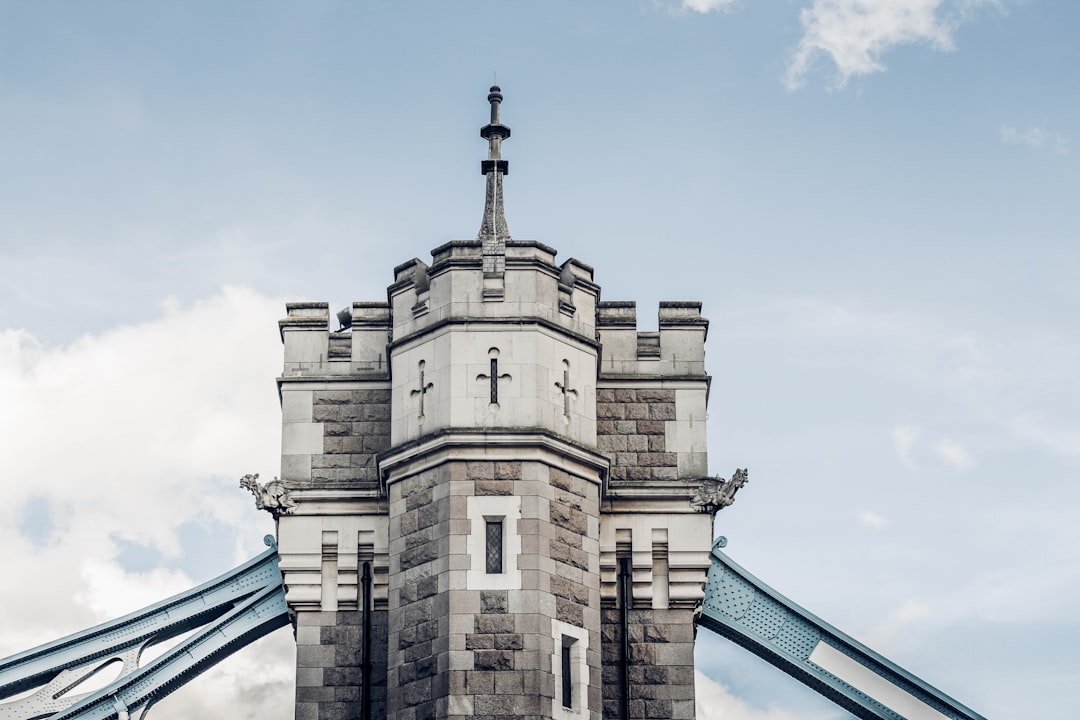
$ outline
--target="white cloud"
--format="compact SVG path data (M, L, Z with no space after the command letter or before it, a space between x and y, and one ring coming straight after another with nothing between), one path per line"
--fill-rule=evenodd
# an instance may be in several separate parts
M813 4L799 13L804 33L789 62L784 81L789 89L801 87L821 56L829 56L836 68L835 87L843 88L851 77L885 71L886 67L881 58L888 51L898 46L912 44L926 44L939 51L948 51L954 48L952 35L959 21L967 16L972 8L985 3L975 0L954 4L947 9L945 0L814 0Z
M275 324L283 311L282 302L242 288L227 288L215 296L190 306L166 305L157 320L82 337L65 347L47 347L22 330L0 330L0 465L5 473L4 495L11 521L0 524L0 551L5 559L5 588L21 590L0 592L0 658L143 607L223 572L263 550L261 538L273 529L269 516L255 511L252 499L237 486L239 477L249 471L272 476L279 462L280 416L272 379L280 372L281 347ZM258 653L245 653L199 679L202 691L181 690L153 712L166 718L217 716L224 706L245 716L290 717L292 640L285 631L263 641L263 653L287 659L266 667ZM192 527L224 528L213 558L185 558L182 534ZM121 545L138 547L160 562L145 573L125 566ZM244 695L254 687L269 694L259 704Z
M895 450L902 464L909 468L914 466L912 455L912 449L917 439L921 432L921 428L917 426L897 426L892 429L891 434Z
M875 529L880 529L888 525L888 520L882 516L872 511L867 510L860 513L859 520L862 524Z
M870 631L867 644L877 651L887 653L899 641L909 634L913 627L925 628L929 621L940 614L934 606L922 601L908 599L879 625Z
M957 442L946 438L936 442L934 448L939 457L955 470L960 471L965 471L971 469L975 464L975 459L967 449Z
M734 696L726 686L710 678L699 671L695 671L696 695L696 713L698 720L797 720L795 715L782 709L774 707L763 709L756 708L744 700Z
M1068 142L1064 135L1058 132L1052 132L1041 126L1033 126L1022 130L1010 125L1003 125L999 130L1002 143L1024 146L1035 150L1050 149L1057 154L1063 156L1068 154Z
M704 14L715 11L722 12L730 10L737 0L683 0L681 7L684 10L689 10Z

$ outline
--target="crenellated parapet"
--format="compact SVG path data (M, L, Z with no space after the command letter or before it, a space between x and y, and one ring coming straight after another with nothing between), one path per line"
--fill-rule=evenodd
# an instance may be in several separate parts
M283 377L317 377L321 375L355 375L368 377L387 376L389 371L386 347L391 327L390 306L385 302L356 302L337 317L347 321L339 331L330 331L329 304L324 302L292 302L286 304L287 316L279 321L279 329L284 346L284 360Z
M632 591L635 601L653 609L694 607L702 598L702 587L709 565L708 548L700 541L711 534L711 518L694 512L689 503L695 486L691 481L708 474L705 419L710 379L704 368L704 347L709 321L701 315L701 302L665 302L659 304L658 331L638 331L635 302L600 302L597 307L597 329L602 349L597 385L597 448L612 458L601 530L601 596L608 605L616 601L616 574L619 557L629 560L633 575Z
M705 376L704 361L704 349L709 323L701 314L701 302L665 301L659 303L658 332L637 331L636 303L631 301L598 302L596 323L599 338L604 350L600 371L600 377L642 376L665 377L684 377Z
M497 299L489 293L486 251L480 241L453 241L433 249L431 265L416 258L395 268L395 282L387 289L393 325L388 350L391 361L393 417L390 442L396 446L438 433L512 428L544 431L591 448L595 447L595 384L598 348L595 325L595 309L599 293L591 267L574 259L555 265L556 250L539 242L506 241L503 268L505 282Z
M505 284L502 294L494 300L485 291L484 249L480 241L451 241L434 249L430 266L417 258L395 267L395 282L387 290L393 318L392 342L399 343L446 322L465 322L532 321L595 342L595 320L599 289L593 280L593 268L572 258L559 265L555 264L556 250L537 241L507 241L505 251Z

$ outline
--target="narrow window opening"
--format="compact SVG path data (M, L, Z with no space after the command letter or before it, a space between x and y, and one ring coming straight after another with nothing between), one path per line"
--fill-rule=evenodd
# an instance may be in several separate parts
M562 707L569 709L573 709L573 688L574 684L572 660L572 652L573 638L563 635L561 653L561 663Z
M498 361L496 357L490 357L490 404L498 404Z
M500 574L504 573L503 550L503 518L486 518L486 574Z

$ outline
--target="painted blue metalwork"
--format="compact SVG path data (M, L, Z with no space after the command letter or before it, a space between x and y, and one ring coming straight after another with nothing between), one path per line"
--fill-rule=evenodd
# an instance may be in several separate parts
M0 720L118 718L122 720L145 716L151 705L226 657L272 631L290 623L274 539L266 537L270 549L228 573L188 591L121 618L38 647L0 661L0 701L38 688L32 694L0 704ZM123 664L118 678L97 692L79 694L78 686L103 669L118 662ZM143 650L193 631L192 635L143 667L138 666Z
M913 720L882 704L882 698L872 697L812 661L811 654L822 644L842 654L884 681L908 694L946 718L954 720L987 720L981 716L800 607L753 576L719 550L726 545L726 539L720 537L712 548L712 563L698 624L726 637L794 677L863 720ZM939 717L930 710L923 717Z

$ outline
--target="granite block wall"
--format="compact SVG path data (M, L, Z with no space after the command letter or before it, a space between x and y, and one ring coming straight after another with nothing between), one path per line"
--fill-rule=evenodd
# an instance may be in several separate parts
M667 448L666 422L676 420L676 392L671 389L602 388L597 390L597 448L612 457L611 480L619 481L675 480L678 476L678 456Z
M694 657L694 611L689 609L646 609L632 608L628 610L629 630L629 717L635 720L693 720L695 716ZM623 691L619 662L622 639L622 630L619 608L606 606L602 611L603 659L603 717L607 720L617 720L620 716L620 698Z
M561 689L553 667L561 638L552 619L573 627L582 638L584 672L576 675L583 684L574 717L599 717L601 708L598 522L599 492L597 484L540 462L455 461L404 478L390 485L391 542L388 717L400 720L435 718L553 718L562 710ZM504 556L505 568L518 574L506 587L477 587L474 583L492 580L473 574L482 558L471 556L466 538L479 526L470 514L470 500L496 498L520 503L520 518L505 530L518 536L521 552Z
M376 485L378 481L375 455L389 447L390 422L390 389L363 389L359 390L318 390L313 392L312 421L323 425L323 454L311 457L311 481L309 486L325 489L336 488L352 488L365 485Z
M436 699L446 697L449 687L447 674L449 643L449 548L448 537L450 521L449 467L444 465L403 479L390 487L390 586L389 590L388 683L392 690L388 695L387 717L402 720L428 720L436 717Z
M296 615L297 666L295 720L348 720L361 717L362 648L363 632L362 613L355 611L304 611ZM372 718L381 718L386 716L387 680L387 614L385 610L375 610L372 619L371 657L372 661Z

